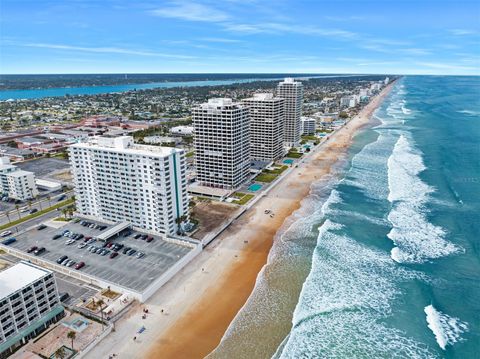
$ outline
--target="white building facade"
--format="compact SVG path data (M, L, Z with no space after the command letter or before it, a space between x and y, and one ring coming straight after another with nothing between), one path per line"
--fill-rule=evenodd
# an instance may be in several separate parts
M268 94L255 94L252 98L248 98L242 101L249 110L250 122L250 151L252 159L262 161L273 161L282 157L284 153L283 143L284 139L285 113L285 99Z
M248 108L227 98L209 99L209 101L193 109L194 143L196 158L197 180L200 185L231 190L237 188L247 180L249 173L251 159L250 154L250 136L249 113Z
M30 339L35 337L50 325L63 317L64 310L60 303L56 281L52 272L27 262L21 262L1 272L0 273L0 358L6 358L18 347L24 344Z
M279 83L277 89L277 96L281 98L285 99L285 117L284 140L284 146L291 147L298 146L300 142L301 130L301 119L303 99L303 83L296 81L292 78L285 78L285 80Z
M315 134L316 128L316 119L307 117L303 117L301 118L302 130L302 135L311 135Z
M0 197L6 196L15 199L24 201L29 199L34 198L38 195L38 190L35 181L34 173L22 170L16 166L11 164L8 157L2 157L0 160Z
M161 234L175 234L178 228L177 219L188 215L188 199L186 185L186 168L184 151L179 149L135 144L132 137L128 136L114 137L95 137L84 143L75 144L69 147L71 167L75 189L77 211L83 215L115 222L130 222L133 226Z

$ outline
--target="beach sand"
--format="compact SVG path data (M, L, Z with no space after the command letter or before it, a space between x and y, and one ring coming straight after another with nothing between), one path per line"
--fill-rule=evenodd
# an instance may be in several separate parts
M121 358L203 358L217 346L229 324L247 300L254 286L258 274L266 262L275 235L284 222L300 205L302 199L309 194L311 183L330 173L333 165L344 156L357 130L367 124L372 113L381 103L392 87L391 83L363 109L360 113L345 126L331 135L329 139L320 145L264 197L220 235L217 239L142 306L138 305L116 324L116 330L86 355L87 358L107 358L111 354L115 353ZM150 313L145 320L141 318L144 306L148 308ZM264 213L267 208L276 214L274 219ZM140 335L135 332L143 325L148 329Z

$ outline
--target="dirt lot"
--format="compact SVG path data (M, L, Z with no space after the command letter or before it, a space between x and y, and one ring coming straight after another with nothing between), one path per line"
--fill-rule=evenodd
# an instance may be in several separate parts
M192 209L192 216L199 221L199 229L191 236L196 239L201 239L207 234L219 226L223 222L229 218L239 207L236 205L222 202L214 201L208 202L197 202L196 206Z

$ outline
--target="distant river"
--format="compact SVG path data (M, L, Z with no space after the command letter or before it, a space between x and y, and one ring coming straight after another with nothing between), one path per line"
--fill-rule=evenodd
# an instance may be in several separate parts
M126 92L134 90L143 90L157 88L191 87L198 86L209 86L228 85L236 83L245 83L257 81L270 81L284 79L282 78L259 78L241 79L219 80L186 81L182 82L159 82L139 84L112 85L106 86L65 87L43 89L13 90L0 90L0 100L17 99L36 99L48 97L61 97L67 95L90 95L108 93L115 93ZM300 77L298 79L317 78L325 78L340 77L359 76L357 75L318 75L320 76Z

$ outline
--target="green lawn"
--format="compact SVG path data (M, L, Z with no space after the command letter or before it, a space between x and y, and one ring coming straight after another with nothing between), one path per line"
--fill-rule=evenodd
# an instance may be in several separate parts
M238 195L244 195L238 200L236 200L231 203L233 203L241 205L244 205L250 201L254 196L253 194L247 194L239 193L235 193L234 196L238 198Z
M189 152L184 156L188 158L194 156L194 151L190 151L192 152Z
M273 170L267 169L262 172L269 174L276 174L278 175L284 172L288 167L289 166L283 165L281 166L275 166L275 170L274 168Z
M0 226L0 230L2 230L19 224L29 220L35 218L52 211L63 206L74 203L74 199L71 198L64 201L58 203L50 207L44 209L35 213L28 215L19 219L6 224Z
M287 153L286 157L291 158L299 158L303 156L303 154L302 153L290 151L291 152Z
M278 175L277 174L265 173L260 173L255 179L255 181L267 183L269 183L276 179Z

